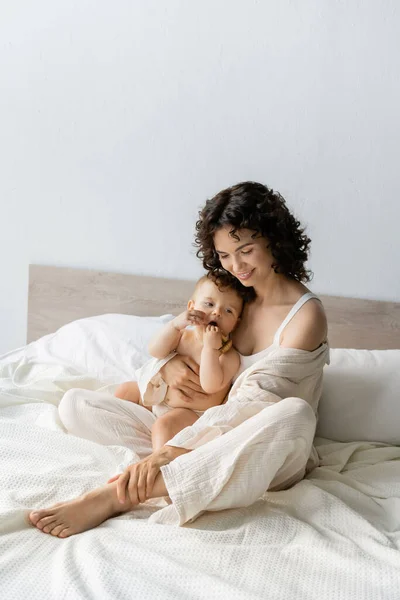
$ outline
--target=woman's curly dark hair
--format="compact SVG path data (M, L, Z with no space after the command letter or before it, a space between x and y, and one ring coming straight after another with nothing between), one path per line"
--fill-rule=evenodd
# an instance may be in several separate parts
M204 207L199 213L199 218L196 224L195 246L198 247L197 255L202 261L204 267L213 278L222 278L227 284L246 295L244 288L240 282L221 267L219 257L215 250L213 238L215 232L222 227L231 226L230 234L234 236L239 229L247 229L257 232L268 240L270 250L275 260L274 268L275 272L283 274L300 282L309 282L313 273L305 268L311 241L300 224L290 212L283 197L278 193L259 183L253 182L243 182L226 189L207 201ZM248 293L253 288L247 288Z

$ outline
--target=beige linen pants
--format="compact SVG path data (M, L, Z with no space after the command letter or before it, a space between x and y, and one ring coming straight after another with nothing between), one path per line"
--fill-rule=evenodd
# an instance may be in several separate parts
M182 525L193 520L205 511L211 511L250 506L267 490L285 489L303 478L307 462L311 453L316 424L316 418L310 406L303 399L291 397L270 405L225 434L178 458L161 469L172 504L150 516L152 522L176 524ZM109 393L78 389L72 389L65 394L59 406L60 418L68 433L105 445L121 445L134 451L140 460L151 453L151 427L156 418L152 413L139 405L115 398Z

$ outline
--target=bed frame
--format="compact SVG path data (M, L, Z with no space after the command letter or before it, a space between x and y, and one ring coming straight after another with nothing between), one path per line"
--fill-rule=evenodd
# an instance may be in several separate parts
M194 282L181 280L60 267L29 265L29 290L27 339L28 343L54 331L63 325L76 319L108 313L117 313L144 316L154 316L168 313L177 314L183 309L194 287ZM400 348L400 303L321 295L327 314L329 326L329 339L331 347L376 349L387 349Z

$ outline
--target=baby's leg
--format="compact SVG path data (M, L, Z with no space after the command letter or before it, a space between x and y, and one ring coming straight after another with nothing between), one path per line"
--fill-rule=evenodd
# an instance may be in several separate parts
M118 398L139 404L140 402L140 393L138 385L136 381L128 381L130 382L125 382L119 385L114 394Z
M159 417L152 427L152 442L153 450L157 450L163 446L180 431L186 427L192 425L200 417L190 409L182 408L174 408L165 414Z

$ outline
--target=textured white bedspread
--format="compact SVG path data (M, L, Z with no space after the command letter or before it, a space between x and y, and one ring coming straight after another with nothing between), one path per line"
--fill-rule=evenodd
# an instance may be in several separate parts
M103 446L65 434L57 418L57 405L64 392L71 387L97 388L126 377L126 367L117 367L101 380L92 373L87 374L46 350L41 344L5 356L0 362L0 594L1 600L85 599L104 600L218 598L224 599L341 600L400 600L400 448L368 443L341 444L323 440L315 441L323 463L306 479L287 491L268 493L250 508L204 514L189 526L175 527L147 523L147 517L158 507L146 504L129 514L108 521L94 530L63 540L46 535L24 523L26 510L74 497L106 481L129 456L130 451L118 446Z

